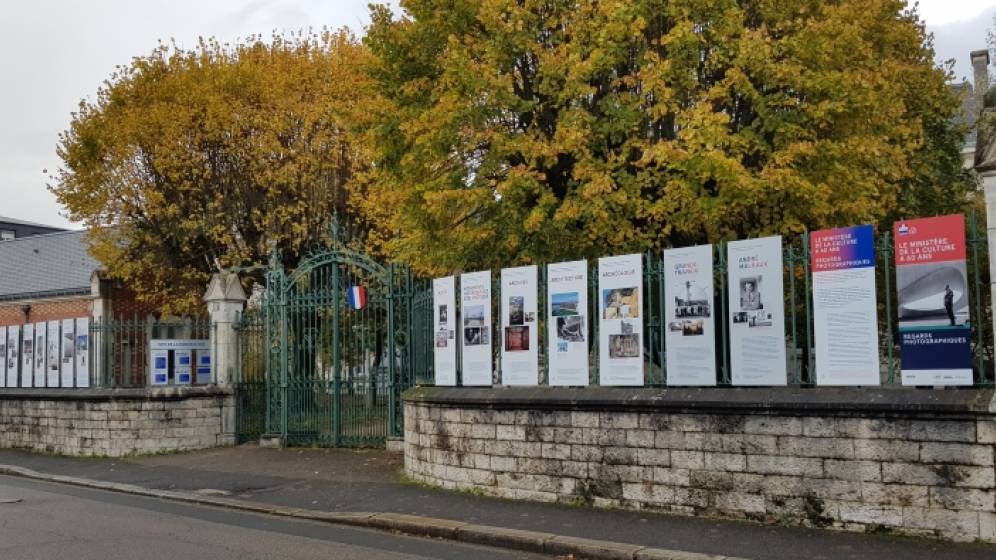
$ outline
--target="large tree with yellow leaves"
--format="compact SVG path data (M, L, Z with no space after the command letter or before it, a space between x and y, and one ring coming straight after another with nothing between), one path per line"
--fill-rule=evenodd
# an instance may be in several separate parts
M945 85L947 73L936 65L923 25L903 0L403 0L400 18L383 6L375 8L365 41L375 57L370 71L381 100L368 133L376 155L368 212L402 235L386 243L393 252L430 272L598 255L851 224L957 210L973 185L958 156L962 134L951 123L959 102Z
M191 50L165 44L111 75L92 102L82 102L58 148L63 164L51 187L71 218L89 227L92 251L112 278L124 280L145 303L167 312L182 313L197 310L210 273L220 268L266 262L271 244L281 249L289 265L325 234L332 214L356 218L354 176L366 166L349 130L363 99L366 49L346 31L273 37L268 42L256 36L230 46L206 39Z

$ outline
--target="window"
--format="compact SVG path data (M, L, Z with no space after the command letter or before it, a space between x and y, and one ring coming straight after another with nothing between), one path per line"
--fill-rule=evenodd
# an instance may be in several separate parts
M12 230L0 230L0 241L11 240L15 238L15 232Z

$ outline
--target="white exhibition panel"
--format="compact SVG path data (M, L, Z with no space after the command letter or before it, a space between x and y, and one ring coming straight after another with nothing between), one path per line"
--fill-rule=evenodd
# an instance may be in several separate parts
M643 281L641 254L599 258L599 290L600 384L604 386L642 386L644 382L642 347L643 328L642 319L642 291Z
M733 385L787 385L783 285L782 243L780 235L763 238L735 241L728 243L728 261L730 324L730 355Z
M820 386L878 385L880 381L879 334L878 330L873 227L868 225L811 232L810 239L816 380Z
M47 347L46 358L47 367L46 372L46 382L47 386L53 388L60 387L60 349L61 345L60 336L60 321L50 321L46 323L47 328L46 343Z
M11 388L19 386L19 378L18 373L20 361L20 354L19 350L20 342L20 326L10 326L7 328L6 359L6 386Z
M457 330L457 321L455 300L456 296L455 276L449 276L444 278L433 279L433 310L434 364L435 384L442 386L457 386L457 343L455 334Z
M26 324L22 326L21 368L21 381L23 387L35 387L33 370L34 354L34 324Z
M710 244L692 247L672 249L663 252L665 303L665 319L664 323L666 348L667 384L685 386L716 386L716 339L713 291L713 248Z
M537 266L525 266L521 267L501 269L501 310L502 332L501 363L502 384L521 386L537 385L539 380L538 373Z
M6 373L9 360L7 347L9 343L7 336L7 327L3 326L0 326L0 363L0 388L7 386L6 381Z
M61 346L60 352L61 354L61 387L66 388L74 388L75 378L74 372L76 359L75 358L76 351L75 344L75 319L64 319L61 325L62 330L60 342Z
M35 344L34 342L34 386L40 388L48 386L47 382L46 357L46 338L47 332L46 327L46 323L42 322L34 323Z
M85 388L90 386L90 359L89 318L78 318L75 322L75 386L78 388Z
M586 260L551 264L547 266L548 329L549 385L554 386L585 386L589 385L588 344L588 272Z
M492 386L492 349L491 274L489 270L462 274L460 281L461 296L462 344L462 369L464 386Z

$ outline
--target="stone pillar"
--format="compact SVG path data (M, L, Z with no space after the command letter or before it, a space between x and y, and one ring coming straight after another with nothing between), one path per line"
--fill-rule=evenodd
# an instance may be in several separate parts
M990 294L992 302L996 302L996 170L979 172L978 175L984 191L986 207L987 229L988 250L990 277ZM996 337L996 313L989 333Z
M211 332L211 342L214 378L214 383L220 386L228 386L235 382L238 369L238 336L234 328L234 324L239 314L243 309L247 298L237 275L233 273L217 273L213 275L204 298L208 308L212 325Z
M91 336L89 343L91 349L90 372L90 386L105 387L109 385L111 373L106 359L107 353L106 345L110 343L108 337L104 336L105 329L100 329L89 332ZM94 272L91 276L91 310L90 319L91 323L99 323L104 324L113 317L111 300L109 296L106 281L101 278L99 272Z

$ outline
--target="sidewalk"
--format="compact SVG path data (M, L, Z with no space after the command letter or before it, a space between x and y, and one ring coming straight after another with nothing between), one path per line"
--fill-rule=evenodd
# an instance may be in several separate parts
M627 512L509 501L431 489L401 481L402 456L377 450L361 451L322 449L263 449L252 445L191 453L128 459L79 459L0 449L0 465L13 465L46 473L140 486L160 490L181 490L223 495L275 505L330 511L353 511L398 513L463 521L472 523L702 553L742 557L758 560L826 560L876 558L880 560L990 560L996 556L996 546L941 542L884 535L872 535L761 525L744 522L708 520L640 512Z

